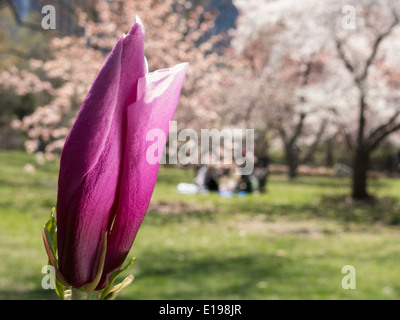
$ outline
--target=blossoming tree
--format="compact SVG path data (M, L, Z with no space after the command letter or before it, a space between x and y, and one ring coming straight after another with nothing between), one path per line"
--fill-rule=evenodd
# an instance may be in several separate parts
M30 152L45 152L49 158L61 151L67 134L77 114L78 109L106 56L118 39L118 35L126 32L136 15L140 15L146 26L146 39L145 54L151 68L161 68L175 61L189 61L193 67L189 69L186 82L180 102L184 107L178 109L175 119L183 125L197 127L200 119L207 121L207 114L204 110L199 93L206 90L214 80L218 65L223 63L222 58L212 50L215 43L221 40L221 35L209 38L206 42L202 38L214 24L214 13L205 11L201 6L193 6L190 1L174 0L162 1L158 0L146 1L109 1L100 0L92 2L90 13L77 7L77 14L83 31L83 35L65 35L54 37L51 41L52 57L42 59L33 59L29 61L29 69L22 71L11 69L0 72L0 83L8 88L13 88L20 92L45 90L54 97L47 105L38 107L34 113L20 121L16 118L12 123L13 127L21 129L27 133L26 149ZM38 74L45 74L41 79Z

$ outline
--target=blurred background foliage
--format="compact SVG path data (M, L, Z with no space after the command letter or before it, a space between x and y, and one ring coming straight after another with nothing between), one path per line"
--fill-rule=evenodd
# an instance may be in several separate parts
M189 61L191 65L176 117L180 129L189 127L194 129L235 127L255 129L255 159L269 156L273 162L288 165L288 175L294 178L300 165L332 168L338 164L360 169L365 162L367 169L359 173L357 180L366 180L366 170L371 169L393 175L399 174L399 106L397 94L400 83L399 69L391 54L398 44L398 5L386 1L354 3L357 31L343 29L340 24L344 17L342 10L344 3L302 3L292 6L286 0L253 2L224 0L162 1L152 0L145 4L137 1L103 1L97 0L59 1L1 0L0 5L1 24L0 39L1 130L0 149L24 148L29 152L42 152L50 159L60 153L67 133L94 78L118 37L128 29L136 15L140 15L146 26L146 53L151 70L170 66L182 61ZM45 30L41 27L42 7L50 3L56 8L56 30ZM361 91L360 101L365 101L369 107L365 108L356 100ZM365 190L359 196L368 198L369 193Z

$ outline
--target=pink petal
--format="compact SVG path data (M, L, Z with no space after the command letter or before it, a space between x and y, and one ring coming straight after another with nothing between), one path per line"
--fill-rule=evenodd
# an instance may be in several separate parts
M106 261L103 278L98 288L103 287L106 283L109 275L121 266L130 250L137 233L146 213L153 192L157 177L159 164L150 164L146 158L146 151L153 141L146 141L146 136L149 130L157 128L162 130L167 138L169 127L169 122L173 119L180 93L187 70L188 64L184 63L171 68L147 74L144 78L139 79L138 101L128 107L128 128L127 132L121 185L115 219L112 229L109 235Z

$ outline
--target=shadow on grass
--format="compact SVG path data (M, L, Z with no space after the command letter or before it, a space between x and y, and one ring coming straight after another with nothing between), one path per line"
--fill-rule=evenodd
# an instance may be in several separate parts
M24 180L25 181L7 180L1 180L0 178L0 185L3 185L9 187L18 187L16 188L25 187L33 187L38 188L36 187L45 188L57 188L57 182L51 181L34 181L28 182Z
M273 220L279 217L284 217L295 220L315 218L323 218L335 220L346 223L349 222L373 224L378 222L390 225L400 225L400 203L397 198L387 197L378 198L372 203L355 202L350 200L348 196L340 195L329 195L327 196L316 196L314 200L301 203L293 201L286 203L276 203L269 201L268 196L256 197L249 196L247 199L228 199L233 201L224 201L225 199L215 197L212 202L212 206L203 206L202 202L196 201L189 203L184 201L180 202L164 202L164 208L170 208L164 212L157 210L161 208L155 206L149 213L147 219L151 219L152 223L159 224L183 222L187 219L193 218L197 219L201 222L214 221L221 215L227 217L232 214L265 215L267 220Z
M157 250L149 250L140 258L140 272L134 272L137 279L130 291L121 294L121 299L137 299L140 291L140 299L213 299L219 297L224 297L245 299L248 295L254 297L254 290L259 290L259 284L271 280L277 281L292 272L295 263L292 259L271 254L259 254L253 253L230 256L226 254L216 254L211 251L207 250L198 255L190 251L180 251L172 249L168 249L161 252ZM20 278L17 288L1 290L0 295L0 300L59 300L54 290L43 290L40 285L41 277L27 277ZM183 254L186 259L181 259Z
M271 279L278 280L286 275L284 270L290 270L294 263L290 258L267 254L243 254L239 256L215 255L210 251L203 253L200 257L190 252L180 252L173 250L161 252L148 252L141 257L140 266L141 271L137 275L141 285L147 287L146 292L141 293L143 299L183 299L213 299L217 297L233 297L244 299L248 296L255 297L254 293L261 281L265 283ZM131 299L132 294L128 293L121 298L126 299ZM164 282L162 286L157 284L158 280ZM184 260L178 260L182 255L186 256ZM163 288L164 292L158 292L159 288ZM156 262L162 260L162 264Z
M35 289L30 290L2 291L0 294L0 300L59 300L54 290L46 290L42 288L37 288Z
M329 218L338 219L347 222L359 222L374 223L379 222L391 225L400 225L400 204L396 199L388 197L378 198L373 203L357 202L352 201L346 196L338 196L336 197L321 197L318 205L310 209L313 210L316 216L324 216Z
M279 175L274 177L275 179L266 188L275 186L273 185L298 186L313 186L331 188L341 187L345 186L345 187L349 186L350 180L347 178L339 178L319 176L318 177L310 176L302 176L292 179Z
M347 196L323 196L316 199L314 202L305 204L276 204L267 206L260 204L252 204L249 211L265 214L267 218L272 218L282 216L295 219L324 218L335 220L341 222L351 222L372 224L378 222L390 225L400 225L400 202L393 198L388 197L382 198L378 198L375 203L355 203L349 200Z
M41 285L42 277L43 275L39 273L38 275L28 275L18 278L18 283L15 284L15 287L9 288L0 288L0 300L57 300L59 299L57 295L54 290L49 289L47 290L42 288Z

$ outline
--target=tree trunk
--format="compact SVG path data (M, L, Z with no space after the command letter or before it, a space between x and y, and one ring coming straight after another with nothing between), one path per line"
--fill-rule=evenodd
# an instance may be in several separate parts
M334 163L334 159L333 150L334 139L332 138L330 139L328 139L326 145L325 163L326 166L330 168L333 167Z
M365 200L371 198L367 191L367 174L369 166L369 152L364 150L357 150L353 162L353 166L352 189L352 195L353 199L358 199Z
M293 179L297 177L297 166L293 164L289 165L288 175L290 179Z
M297 177L298 160L298 156L296 152L293 147L289 146L286 146L285 154L286 162L286 163L288 167L288 177L291 179L293 179Z

